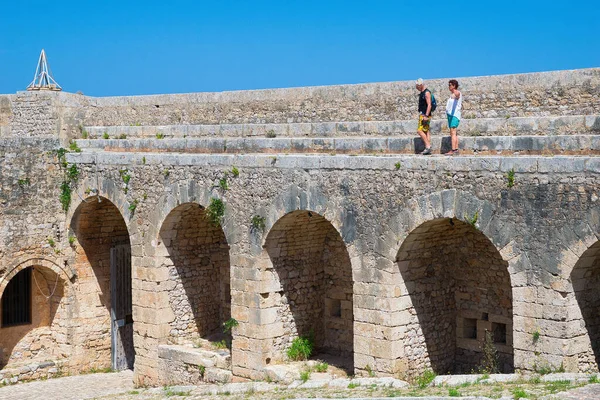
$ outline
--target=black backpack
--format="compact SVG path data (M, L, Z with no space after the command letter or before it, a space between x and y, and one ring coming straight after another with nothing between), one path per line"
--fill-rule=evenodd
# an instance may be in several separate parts
M429 89L426 89L422 92L423 96L423 101L425 101L425 97L424 93L429 92L431 97L431 108L430 113L432 113L436 110L437 106L437 102L433 94Z

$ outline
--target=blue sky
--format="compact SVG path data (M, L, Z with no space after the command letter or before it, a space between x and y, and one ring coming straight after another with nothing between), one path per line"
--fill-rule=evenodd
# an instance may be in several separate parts
M582 1L412 2L400 1L284 1L126 1L46 1L8 0L3 3L0 18L0 93L13 93L26 87L32 79L41 47L45 48L56 80L67 91L96 96L191 92L357 83L443 77L458 77L594 67L600 67L600 1Z

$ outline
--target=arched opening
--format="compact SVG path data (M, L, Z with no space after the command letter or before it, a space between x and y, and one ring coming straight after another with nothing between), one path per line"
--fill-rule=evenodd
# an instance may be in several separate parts
M581 371L597 371L600 364L600 240L586 250L575 265L571 274L571 279L576 299L580 309L583 320L581 324L577 324L574 320L571 324L577 336L588 335L590 344L588 349L578 355L578 363Z
M407 322L405 352L410 372L418 375L428 368L439 374L457 374L481 371L506 373L514 371L512 339L512 292L508 266L492 243L479 231L470 224L454 219L444 218L426 222L412 231L402 244L397 257L398 266L405 285L410 314L414 316Z
M65 294L65 281L55 272L49 268L38 266L31 266L23 269L13 276L4 289L0 302L0 368L21 365L50 360L54 361L62 359L68 356L70 347L67 341L68 306L69 298Z
M285 354L294 339L299 336L312 337L314 341L315 356L326 359L331 364L353 373L353 284L351 262L346 246L338 232L330 222L318 214L308 211L294 211L284 216L272 227L266 239L264 247L283 290L276 294L277 320L283 323L283 335L274 341L274 352L278 358L285 358Z
M168 293L169 303L174 315L169 327L168 342L174 344L195 344L201 338L218 342L224 339L222 324L231 317L230 270L229 248L222 228L206 218L204 207L194 203L187 203L177 207L171 211L163 223L159 233L159 238L166 251L165 256L157 260L159 266L168 267L171 288Z
M76 362L84 362L92 368L103 368L110 367L116 370L133 369L135 354L133 339L131 256L131 248L128 230L124 220L117 207L107 199L102 197L92 197L83 202L75 212L70 226L78 241L74 244L76 252L76 259L74 267L77 272L78 280L77 308L78 312L77 322L79 331L75 338L77 351L75 358Z

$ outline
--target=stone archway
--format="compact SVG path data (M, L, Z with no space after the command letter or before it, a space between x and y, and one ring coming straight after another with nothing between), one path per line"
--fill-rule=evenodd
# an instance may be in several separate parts
M590 371L597 371L600 364L600 256L600 240L586 250L581 256L575 265L570 276L576 300L578 304L582 320L570 322L573 324L573 333L577 342L582 343L578 346L580 349L578 356L578 365L581 370ZM582 348L581 344L585 344Z
M1 299L0 316L2 323L0 327L0 368L13 365L20 365L51 360L55 361L68 357L72 346L68 339L69 311L71 304L71 298L69 281L61 269L51 262L40 259L31 259L16 266L0 284L0 295ZM5 312L12 313L23 307L21 295L26 295L26 309L19 310L20 318L4 314ZM15 282L19 281L19 287L14 287Z
M167 267L169 282L168 300L172 314L169 323L166 341L175 344L193 344L200 338L207 338L215 341L220 340L223 333L222 324L231 317L230 270L229 247L222 228L206 218L204 208L196 203L185 203L173 209L167 216L161 226L158 239L157 264L160 268Z
M135 356L133 336L131 250L128 228L120 211L108 198L98 196L85 199L76 209L71 220L70 228L77 240L73 245L76 255L74 266L77 275L79 291L77 297L78 312L75 329L77 333L74 338L76 351L73 358L76 364L80 363L95 368L105 368L110 367L116 369L133 368Z
M280 218L273 226L269 232L264 243L264 257L270 259L270 266L265 269L267 273L274 272L279 282L281 291L272 294L276 313L275 320L283 325L281 336L273 339L273 356L277 359L285 359L285 354L293 339L299 336L313 337L316 355L329 357L330 363L353 372L353 287L352 268L347 248L339 233L329 221L317 213L309 211L293 211Z
M415 317L407 321L406 327L408 344L405 350L409 370L422 371L429 368L439 374L472 372L489 366L484 359L484 342L488 331L490 340L498 355L497 371L506 373L514 371L512 339L512 291L507 262L503 260L499 252L485 235L470 224L453 218L438 218L423 223L413 230L404 241L397 255L397 264L405 286L409 313Z

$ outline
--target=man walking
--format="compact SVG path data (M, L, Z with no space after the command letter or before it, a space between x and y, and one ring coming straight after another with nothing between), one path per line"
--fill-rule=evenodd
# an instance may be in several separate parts
M453 79L449 81L448 85L451 95L447 102L446 109L449 131L450 129L451 143L451 150L446 155L456 155L459 153L457 131L461 116L462 102L462 97L461 93L458 89L459 85L457 80Z
M418 128L417 132L422 139L425 145L425 150L420 153L424 155L431 155L431 150L430 127L431 114L436 108L435 100L430 91L424 83L423 79L419 78L416 82L416 88L419 92L418 108L419 118Z

